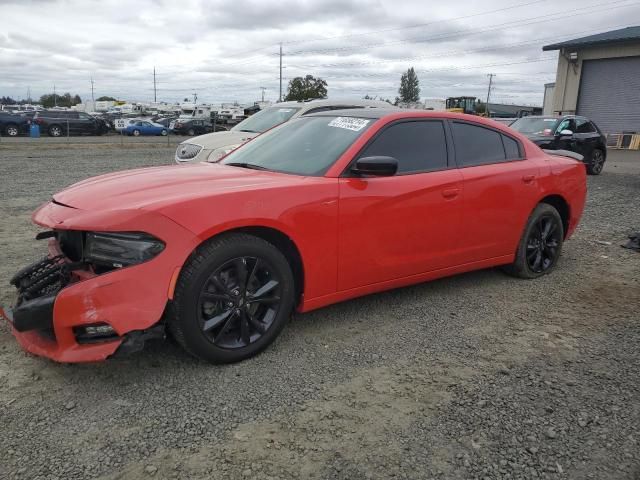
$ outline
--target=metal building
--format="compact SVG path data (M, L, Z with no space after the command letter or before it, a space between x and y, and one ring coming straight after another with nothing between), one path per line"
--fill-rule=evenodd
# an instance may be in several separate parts
M544 51L559 50L558 63L552 106L553 112L559 114L573 114L584 115L590 118L606 133L640 132L640 25L607 32L549 45L543 47Z

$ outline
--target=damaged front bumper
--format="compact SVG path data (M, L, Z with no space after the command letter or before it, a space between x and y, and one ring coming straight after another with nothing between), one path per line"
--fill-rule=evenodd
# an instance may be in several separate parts
M148 339L164 337L163 315L170 301L172 280L178 273L186 257L195 247L197 240L192 234L165 217L147 212L110 212L110 218L105 220L103 211L94 218L90 213L50 202L34 213L34 223L54 229L54 234L48 235L48 257L20 270L10 281L18 289L18 300L12 308L0 309L0 317L4 317L11 325L13 334L21 346L30 353L64 363L91 362L103 360L118 354L140 350ZM155 258L142 264L112 270L105 273L97 272L77 258L71 260L63 251L55 235L62 230L99 231L112 223L104 221L110 219L119 230L130 231L141 229L161 237L168 247Z

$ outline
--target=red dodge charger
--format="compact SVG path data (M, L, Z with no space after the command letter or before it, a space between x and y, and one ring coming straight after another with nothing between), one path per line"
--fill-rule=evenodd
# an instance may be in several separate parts
M519 133L495 122L474 116L436 112L369 109L326 112L296 119L259 136L216 163L148 168L104 175L80 182L57 194L33 214L33 222L47 229L36 236L48 240L48 257L19 271L10 281L19 290L16 306L3 310L18 341L27 351L62 362L96 361L142 348L146 340L170 333L189 353L215 363L238 361L257 354L275 340L294 310L302 312L363 295L481 268L504 266L512 275L531 279L548 273L556 266L564 241L572 234L582 214L586 193L585 166L568 152L544 152Z

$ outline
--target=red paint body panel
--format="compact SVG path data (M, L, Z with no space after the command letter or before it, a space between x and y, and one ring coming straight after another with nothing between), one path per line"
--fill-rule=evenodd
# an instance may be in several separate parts
M496 122L473 116L436 112L404 111L378 119L335 163L323 177L306 177L213 164L187 165L134 170L101 176L81 182L59 193L34 213L33 222L48 228L93 231L142 231L165 241L166 249L148 262L92 277L87 276L61 290L54 305L54 326L57 342L43 340L35 333L14 333L23 347L30 352L64 362L101 360L114 353L120 342L78 346L71 328L97 322L108 322L120 335L150 327L160 320L176 280L176 273L198 245L221 232L248 227L272 228L288 236L299 250L303 262L304 292L297 310L307 311L354 297L512 261L527 218L540 200L550 195L559 195L569 204L570 216L567 237L574 231L584 208L586 186L585 165L570 159L548 156L526 138ZM404 118L462 119L502 131L521 141L526 159L505 163L424 173L375 178L344 178L342 173L366 143L387 123Z

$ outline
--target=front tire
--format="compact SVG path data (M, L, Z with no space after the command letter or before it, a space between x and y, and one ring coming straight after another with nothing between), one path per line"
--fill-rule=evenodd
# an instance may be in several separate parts
M5 134L10 137L15 137L19 135L19 131L18 126L13 124L10 124L6 126L5 130Z
M132 135L138 137L136 136L140 136L141 133L140 130L136 129L134 131L133 129Z
M195 134L195 133L194 129L189 129L187 133L188 136L194 136Z
M192 354L212 363L228 363L240 361L255 355L272 343L281 331L289 318L294 307L294 281L291 267L282 253L272 244L260 238L246 234L236 233L222 235L209 241L197 249L183 269L176 286L173 305L173 317L169 321L169 330L179 344Z
M561 254L564 236L564 229L562 220L557 210L549 204L541 203L534 210L530 216L517 249L514 263L505 268L508 273L514 276L527 279L533 279L549 273L554 269Z
M591 157L587 165L587 173L590 175L599 175L602 171L604 167L605 159L604 152L600 149L594 149L592 152Z

